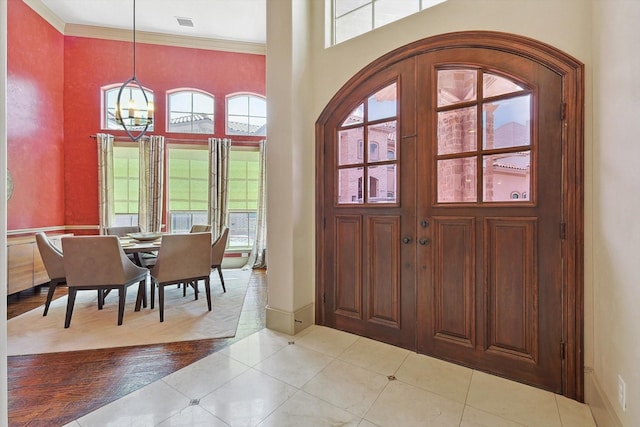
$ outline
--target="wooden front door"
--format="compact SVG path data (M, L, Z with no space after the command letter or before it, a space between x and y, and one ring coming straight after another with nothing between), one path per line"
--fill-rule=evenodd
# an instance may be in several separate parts
M350 81L331 102L318 122L318 297L322 302L317 311L318 323L362 335L580 399L582 394L579 325L581 289L580 276L571 276L581 266L581 168L568 154L581 152L581 134L567 129L581 115L575 91L581 82L568 79L570 67L564 69L542 54L533 55L529 40L523 52L504 45L503 35L481 33L464 40L443 36L434 41L418 43L384 57ZM483 36L499 40L481 46Z

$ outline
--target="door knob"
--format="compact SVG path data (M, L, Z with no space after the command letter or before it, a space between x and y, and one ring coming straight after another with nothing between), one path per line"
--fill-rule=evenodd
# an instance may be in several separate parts
M424 228L427 228L429 225L429 221L425 219L424 218L421 222L421 226Z
M426 238L421 238L419 241L420 244L423 245L428 245L430 242L430 240Z
M403 243L408 244L412 241L412 238L408 236L406 236L402 239Z

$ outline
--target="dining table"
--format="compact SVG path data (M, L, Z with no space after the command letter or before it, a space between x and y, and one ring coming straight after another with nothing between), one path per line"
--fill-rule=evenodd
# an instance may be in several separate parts
M161 244L161 236L154 240L146 239L148 240L137 240L128 236L121 236L119 239L120 244L125 254L129 255L133 255L133 260L139 267L149 267L144 261L144 254L157 254ZM147 306L147 294L146 285L139 294L136 303L136 311L139 311L141 304L145 309Z

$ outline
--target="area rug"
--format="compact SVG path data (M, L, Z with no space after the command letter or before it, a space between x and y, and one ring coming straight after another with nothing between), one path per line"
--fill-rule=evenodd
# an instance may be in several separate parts
M199 283L200 292L198 301L194 300L193 288L188 288L186 298L181 287L169 286L165 287L165 303L164 322L160 323L157 301L154 309L150 310L150 304L138 312L134 311L137 289L136 285L128 288L123 325L117 326L118 291L111 292L106 298L104 308L97 310L97 291L78 291L70 327L64 328L67 298L63 296L52 301L47 317L43 316L44 305L7 321L7 356L60 352L154 344L205 339L231 337L235 335L251 272L250 270L223 270L227 292L223 293L217 271L211 273L212 312L208 311L203 281Z

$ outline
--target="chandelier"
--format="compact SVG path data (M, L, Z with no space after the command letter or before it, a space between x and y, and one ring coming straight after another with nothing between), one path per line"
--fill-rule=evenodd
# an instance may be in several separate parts
M136 31L135 26L136 22L135 15L136 5L135 7L136 0L133 0L133 74L131 78L124 82L119 91L116 102L116 122L122 126L127 134L134 142L139 140L146 132L149 127L153 122L154 109L153 102L149 101L144 89L136 77ZM133 94L139 89L142 95L143 105L137 107ZM130 98L126 106L122 103L123 93Z

